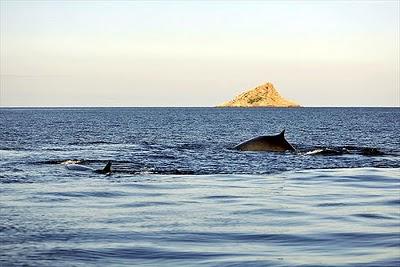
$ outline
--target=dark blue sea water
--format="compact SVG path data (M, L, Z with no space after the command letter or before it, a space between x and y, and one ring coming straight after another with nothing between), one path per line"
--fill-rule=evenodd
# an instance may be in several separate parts
M400 266L400 108L304 108L280 109L160 108L57 108L33 109L1 108L0 116L0 266L228 266ZM237 144L254 136L278 133L286 128L286 138L298 152L242 152L231 149ZM94 169L102 169L109 159L114 163L112 176L89 171L75 171L66 168L66 163L73 161Z

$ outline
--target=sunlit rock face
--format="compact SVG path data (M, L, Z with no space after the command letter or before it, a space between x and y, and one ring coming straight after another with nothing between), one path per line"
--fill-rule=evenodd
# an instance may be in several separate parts
M224 103L217 107L300 107L300 105L292 101L287 100L283 98L275 88L272 83L269 82L256 87L256 88L247 91L239 95L232 100Z

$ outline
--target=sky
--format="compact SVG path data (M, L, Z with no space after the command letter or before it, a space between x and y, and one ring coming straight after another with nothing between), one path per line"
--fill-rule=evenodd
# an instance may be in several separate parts
M400 106L400 57L399 53L400 11L399 1L176 1L22 1L0 0L0 106L200 106L214 106L231 99L237 94L266 82L272 82L284 97L305 106Z

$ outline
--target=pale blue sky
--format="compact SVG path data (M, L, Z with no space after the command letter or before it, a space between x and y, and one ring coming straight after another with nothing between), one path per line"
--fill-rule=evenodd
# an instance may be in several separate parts
M296 101L305 106L400 106L399 69L399 1L321 1L239 2L235 1L207 2L53 1L16 1L0 0L0 28L1 106L213 106L231 98L242 91L267 81L273 82L283 96Z

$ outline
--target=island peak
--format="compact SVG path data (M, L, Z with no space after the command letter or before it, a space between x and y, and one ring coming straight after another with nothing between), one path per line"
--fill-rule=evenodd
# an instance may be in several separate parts
M281 96L272 83L267 82L254 88L246 91L242 93L237 96L232 100L224 103L217 107L301 107L296 103L286 99Z

